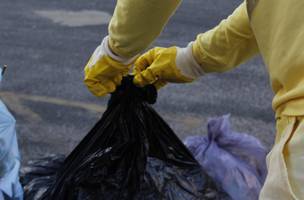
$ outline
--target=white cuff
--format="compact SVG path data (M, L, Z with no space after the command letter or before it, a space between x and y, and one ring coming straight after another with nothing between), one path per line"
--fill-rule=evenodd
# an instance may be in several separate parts
M135 57L129 58L125 58L118 55L113 52L112 51L109 46L109 41L108 43L109 36L106 36L103 40L101 44L102 47L103 45L103 48L106 54L112 58L113 59L123 64L128 65L134 62L134 60L139 56L137 55L133 56Z
M109 43L108 40L109 36L106 36L103 40L101 44L97 47L92 56L90 63L90 67L96 64L101 57L106 55L119 62L125 65L128 65L134 62L134 60L139 56L137 55L131 58L125 58L115 54L116 53L113 53L109 47Z
M198 64L193 55L192 48L193 41L190 43L189 43L187 47L183 48L177 48L176 64L178 69L179 69L184 76L194 79L196 79L201 76L205 74L205 73L200 65Z

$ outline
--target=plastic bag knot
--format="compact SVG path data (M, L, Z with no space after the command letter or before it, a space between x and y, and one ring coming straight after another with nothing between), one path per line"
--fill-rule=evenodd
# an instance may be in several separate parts
M154 85L148 85L144 87L139 87L133 84L133 76L126 76L128 77L124 77L122 81L120 86L117 87L116 91L112 93L111 98L109 102L109 105L113 103L123 101L121 100L126 101L126 98L131 100L133 101L146 102L150 104L154 104L156 102L157 98L157 90Z

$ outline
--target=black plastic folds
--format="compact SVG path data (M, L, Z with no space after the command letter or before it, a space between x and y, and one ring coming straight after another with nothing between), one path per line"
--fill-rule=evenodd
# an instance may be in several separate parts
M133 85L131 76L123 79L122 84L112 95L107 108L101 119L66 159L55 176L51 176L47 175L47 179L50 183L42 190L36 188L39 195L31 195L35 200L39 199L50 200L163 200L190 200L203 199L204 189L207 181L207 177L202 171L200 166L188 150L178 138L163 119L157 114L149 104L155 103L157 96L157 90L152 86L148 86L144 88L139 88Z

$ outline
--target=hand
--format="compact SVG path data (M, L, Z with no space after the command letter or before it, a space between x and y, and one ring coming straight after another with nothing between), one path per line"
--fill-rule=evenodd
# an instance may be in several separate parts
M115 91L116 86L120 85L123 76L128 74L134 60L135 59L124 59L114 54L110 49L108 45L108 37L105 37L101 45L97 47L84 69L85 74L84 81L85 85L87 86L91 93L92 93L96 96L103 96L107 94Z
M197 64L192 55L192 49L190 44L187 48L179 48L175 47L165 48L157 47L147 52L143 55L139 57L135 63L134 70L135 77L134 78L134 84L142 87L149 84L154 84L158 88L162 87L168 82L179 83L183 83L192 82L196 77L202 73L201 67Z

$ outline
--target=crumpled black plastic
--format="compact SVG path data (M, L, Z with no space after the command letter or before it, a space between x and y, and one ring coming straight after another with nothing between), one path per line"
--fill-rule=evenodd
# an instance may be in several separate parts
M153 85L140 88L133 85L131 76L123 79L121 86L112 94L107 109L100 120L65 160L56 173L50 170L46 173L41 173L35 178L25 181L25 195L27 199L44 200L112 200L190 200L203 199L205 187L208 177L202 171L200 166L189 151L178 138L163 119L159 116L149 104L155 103L157 96L157 92Z

